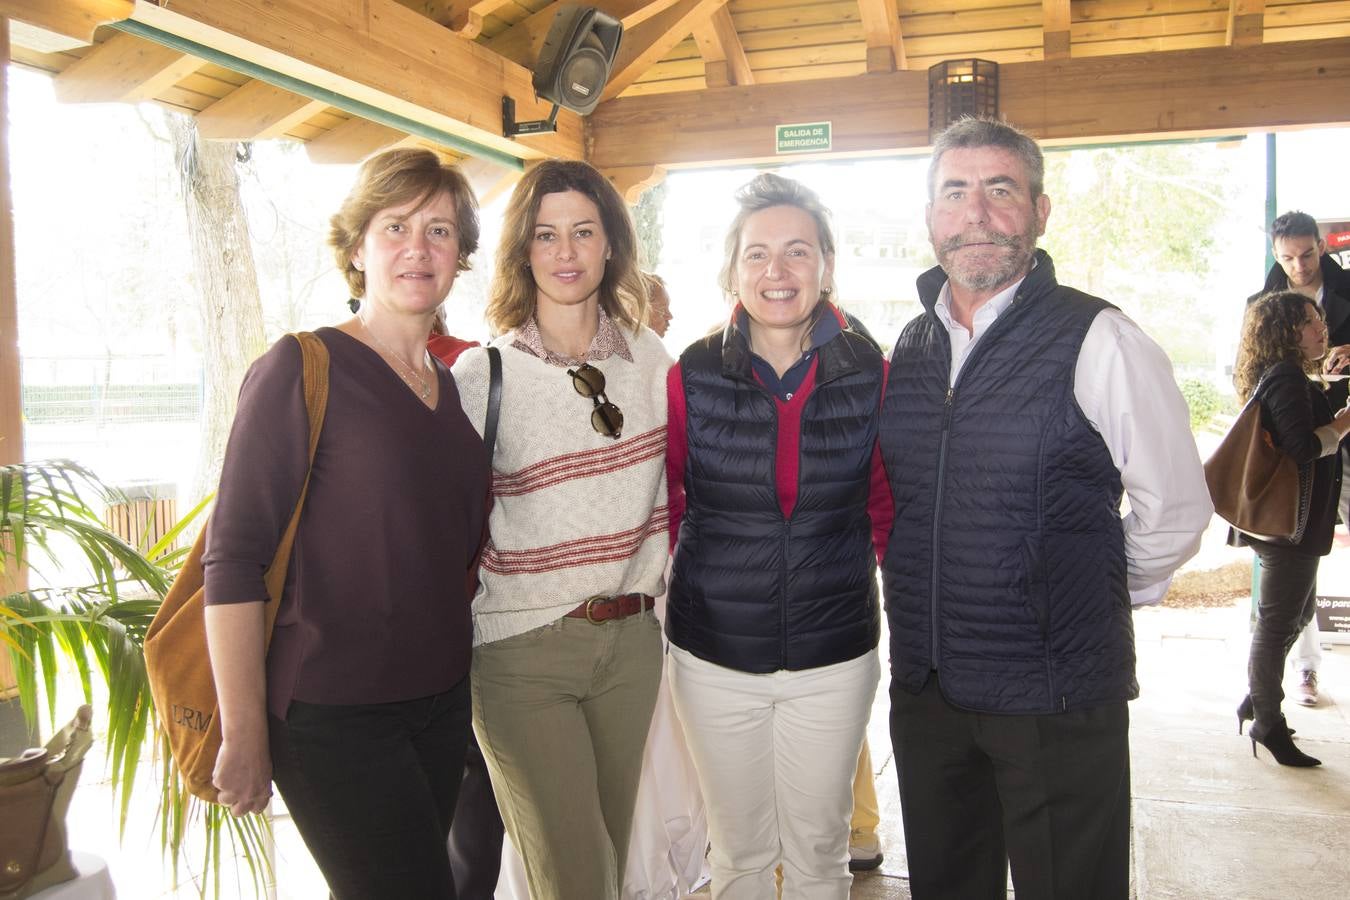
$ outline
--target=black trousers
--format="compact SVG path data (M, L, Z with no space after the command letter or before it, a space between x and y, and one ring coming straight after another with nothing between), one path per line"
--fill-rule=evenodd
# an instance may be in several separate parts
M892 682L890 728L896 757L912 895L917 900L1004 900L1009 863L1018 900L1126 900L1129 883L1130 795L1127 703L1123 702L1053 715L996 715L966 711L952 706L942 697L935 672L917 696Z
M274 780L302 837L323 874L333 896L339 900L457 900L446 848L472 718L468 676L445 693L408 701L350 706L317 705L293 701L284 720L270 719L270 740Z
M1281 546L1258 545L1253 547L1261 562L1260 585L1256 625L1250 645L1248 675L1255 720L1252 726L1256 734L1262 734L1282 719L1281 706L1284 695L1282 686L1283 672L1288 653L1301 632L1315 614L1315 591L1320 557L1302 554Z
M449 857L459 900L493 900L499 876L504 838L504 827L493 791L488 770L476 737L471 730L455 814L449 840Z

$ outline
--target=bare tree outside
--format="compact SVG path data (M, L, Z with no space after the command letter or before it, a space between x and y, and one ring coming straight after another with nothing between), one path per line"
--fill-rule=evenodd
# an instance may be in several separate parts
M248 226L240 196L240 185L236 164L246 158L247 150L239 143L202 140L191 118L167 113L181 179L202 324L203 407L201 421L202 437L193 496L200 497L213 490L218 480L225 446L235 409L238 389L248 366L266 349L262 307Z

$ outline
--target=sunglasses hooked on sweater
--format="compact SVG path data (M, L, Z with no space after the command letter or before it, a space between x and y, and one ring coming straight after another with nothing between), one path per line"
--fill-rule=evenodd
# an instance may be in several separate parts
M591 425L597 433L616 440L620 438L624 420L621 410L605 396L606 381L603 372L587 363L576 368L567 370L572 379L574 389L583 396L592 400L593 406L591 417Z

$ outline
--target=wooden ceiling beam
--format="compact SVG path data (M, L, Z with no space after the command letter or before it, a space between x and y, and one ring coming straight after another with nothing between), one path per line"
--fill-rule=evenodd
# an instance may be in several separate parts
M526 67L532 67L538 58L539 50L562 3L554 2L543 7L512 27L485 42L485 46L506 58ZM675 4L679 0L596 0L589 4L619 20L627 32Z
M57 100L70 103L93 102L136 102L152 99L160 92L205 65L205 61L126 33L118 33L96 46L54 78L53 84Z
M501 101L505 95L515 99L517 120L543 119L551 105L535 100L530 72L475 42L464 39L393 0L329 0L321 5L305 0L175 0L163 7L139 0L133 18L146 25L394 115L399 116L517 159L583 158L581 118L564 110L558 117L558 132L512 139L502 137Z
M465 159L456 164L468 180L481 207L485 207L514 188L524 175L523 171L505 168L487 160L477 159Z
M358 117L354 117L305 144L305 149L310 161L319 164L354 164L379 151L400 146L418 145L424 143L421 139L393 128Z
M1059 60L1071 58L1071 15L1070 0L1042 0L1043 12L1043 55L1045 60Z
M1245 47L1263 44L1264 32L1265 0L1230 0L1226 28L1226 42L1228 46Z
M867 46L867 73L885 73L907 68L897 0L857 0Z
M647 190L661 183L666 178L667 172L663 166L616 167L600 171L614 186L626 203L636 205Z
M712 14L724 6L727 0L681 0L673 6L641 23L631 30L626 30L612 71L602 94L602 101L611 100L628 87L679 43L691 34L694 27L709 20Z
M94 31L102 25L129 18L135 5L134 0L0 0L0 17L16 20L75 39L86 45L92 43Z
M401 4L454 31L467 39L476 38L481 32L484 18L513 0L397 0Z
M692 32L705 64L705 79L708 87L720 87L730 85L746 85L754 83L754 76L728 8L723 5L706 22L695 25Z
M1265 44L1244 48L1214 48L1000 65L1000 113L1043 142L1064 143L1225 134L1303 126L1350 124L1350 108L1339 99L1350 94L1350 37L1327 40ZM868 76L865 91L857 77L723 88L618 99L600 106L589 118L590 161L599 168L663 165L673 168L775 161L774 126L793 122L832 121L834 155L883 155L924 149L928 146L926 73L918 70Z
M297 125L312 117L327 107L326 103L301 96L259 80L252 80L202 110L196 117L199 134L206 139L246 141L273 139L284 135Z

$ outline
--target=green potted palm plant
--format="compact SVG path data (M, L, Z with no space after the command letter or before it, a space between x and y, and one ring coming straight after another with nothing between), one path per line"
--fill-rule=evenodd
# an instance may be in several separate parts
M57 676L63 661L76 673L85 702L92 702L95 676L107 691L106 751L114 794L119 798L120 828L124 832L133 789L143 761L151 759L160 781L158 817L161 845L176 880L199 845L198 886L203 895L212 886L219 893L222 861L227 844L243 857L255 887L271 880L268 821L260 814L235 820L226 809L191 798L181 783L157 731L142 649L144 636L186 550L174 549L180 535L204 510L205 499L152 546L135 547L103 525L102 509L124 499L87 469L67 459L0 466L0 646L11 657L20 701L31 732L41 711L39 695L44 695L47 719L56 722ZM25 571L48 587L26 587Z

